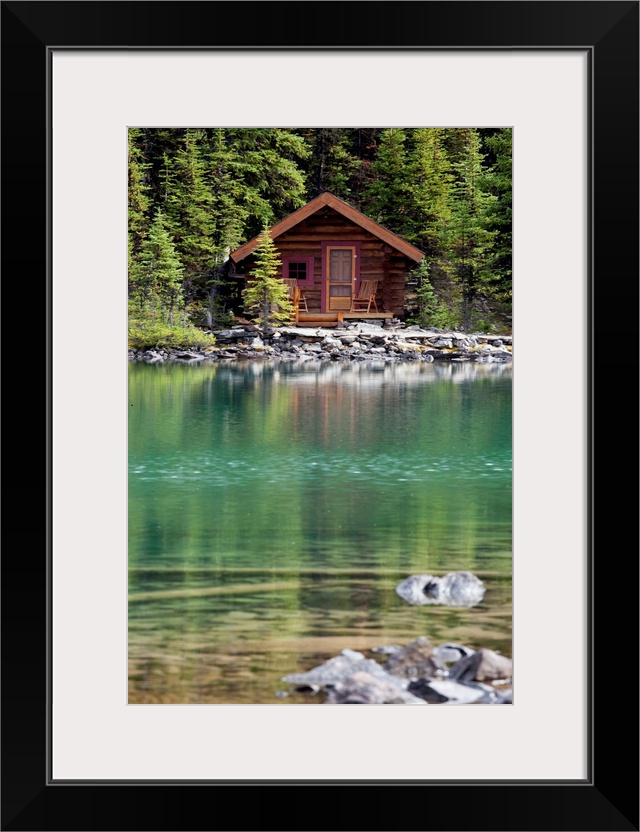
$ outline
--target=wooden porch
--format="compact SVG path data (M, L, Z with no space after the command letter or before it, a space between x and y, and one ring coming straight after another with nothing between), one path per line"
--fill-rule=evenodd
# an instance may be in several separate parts
M390 319L394 317L393 312L353 312L340 310L328 312L320 312L315 310L311 310L307 312L298 310L293 323L294 326L311 327L315 326L343 328L345 320L379 320Z

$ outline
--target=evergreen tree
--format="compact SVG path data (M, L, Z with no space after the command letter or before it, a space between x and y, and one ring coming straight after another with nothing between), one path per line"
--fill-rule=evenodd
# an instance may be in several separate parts
M418 305L417 316L417 323L423 327L447 328L451 323L451 318L444 305L438 298L429 277L429 267L426 259L422 259L418 265L410 272L409 277L416 281L416 296Z
M453 174L450 160L444 145L444 128L417 128L412 131L413 148L410 161L410 173L413 232L410 240L430 258L442 256L446 251L446 230L451 222Z
M349 200L353 186L361 160L351 151L351 130L343 128L318 128L299 130L310 150L309 156L303 167L307 174L308 184L307 189L308 197L313 198L327 190L342 199Z
M459 160L453 166L457 176L453 191L452 216L449 231L449 252L462 298L462 326L465 332L471 328L474 304L482 287L488 284L491 274L489 266L495 234L489 227L489 211L496 198L482 189L482 178L485 173L480 136L475 128L461 130L463 140Z
M512 128L503 128L486 138L485 142L494 159L491 173L486 178L485 187L497 198L488 208L488 225L496 234L491 265L496 294L500 298L510 302L511 296L512 260Z
M277 275L281 264L276 247L271 237L268 227L265 222L255 254L255 264L251 272L250 282L243 293L245 307L262 329L263 335L268 336L276 323L289 323L295 309L290 299L287 286Z
M129 269L130 271L134 260L140 252L142 243L146 235L149 224L148 210L150 205L150 195L146 177L149 165L145 162L140 142L142 131L132 127L128 132L128 243Z
M130 277L134 289L133 294L141 311L158 316L172 325L176 311L182 299L182 279L184 270L176 251L163 214L158 211L149 229L149 233L143 241L139 257L134 261Z
M306 200L305 177L297 162L308 157L310 151L303 138L292 131L276 128L235 128L226 130L227 140L234 153L234 173L244 188L243 203L248 212L247 223L245 230L246 238L250 238L260 231L264 223L270 225L304 204Z
M225 315L224 302L227 286L224 270L224 265L231 250L235 249L246 237L244 232L250 213L245 203L245 189L238 171L239 161L234 149L227 141L226 132L223 128L216 128L211 132L208 162L211 185L211 212L213 245L211 263L211 268L208 274L206 321L209 326L216 325Z
M366 188L363 197L365 212L379 223L395 233L405 238L411 235L413 223L410 211L410 198L409 169L405 146L406 134L404 130L399 128L391 128L383 131L376 159L370 168L374 178Z
M167 211L173 221L174 244L184 268L183 291L186 301L192 300L199 287L204 286L211 271L214 251L214 240L215 220L213 210L213 197L210 185L207 180L208 172L203 147L204 131L186 129L183 143L173 158L171 166L171 177L167 176Z

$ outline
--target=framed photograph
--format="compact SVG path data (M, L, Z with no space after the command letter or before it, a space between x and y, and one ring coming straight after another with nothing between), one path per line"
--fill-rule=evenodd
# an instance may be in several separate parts
M637 611L638 568L635 490L626 485L629 430L638 424L628 362L611 345L637 343L638 257L638 2L309 2L82 2L3 2L5 303L19 334L21 380L9 373L22 424L46 412L46 429L22 431L42 476L35 480L31 465L11 466L10 496L19 496L20 556L6 548L3 560L3 829L321 829L337 827L331 798L342 796L339 825L349 829L638 830ZM185 693L171 665L170 633L162 620L127 615L128 492L127 308L127 140L131 128L333 128L372 126L386 128L509 129L513 137L513 620L514 700L507 708L458 707L345 709L228 698L215 702ZM367 314L382 314L369 281L331 280L329 265L319 296L322 314L344 315L343 297L368 285ZM297 243L286 256L285 273L313 299L313 257ZM360 257L360 243L337 227L322 245L322 276L328 261ZM44 336L36 381L23 378L34 325ZM132 590L134 601L174 590L146 571ZM402 237L381 237L374 218L364 217L381 243L410 260L416 249ZM127 688L132 632L150 657ZM155 540L153 515L168 509L159 492L139 537ZM324 202L354 227L363 221L327 197ZM45 524L37 532L25 513L36 504ZM265 590L288 591L275 572ZM242 246L229 254L239 265L250 255ZM152 685L174 673L157 700ZM140 417L139 442L149 429Z

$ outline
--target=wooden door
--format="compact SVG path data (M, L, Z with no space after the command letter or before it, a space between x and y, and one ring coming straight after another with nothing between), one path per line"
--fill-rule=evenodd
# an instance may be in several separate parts
M355 271L354 267L355 251L354 247L329 247L327 251L327 265L326 286L327 311L338 310L350 310L354 286L354 279Z

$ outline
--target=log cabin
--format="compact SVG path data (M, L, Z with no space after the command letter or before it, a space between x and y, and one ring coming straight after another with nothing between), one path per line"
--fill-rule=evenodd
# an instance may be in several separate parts
M341 325L344 319L369 319L402 318L404 311L405 274L423 258L424 254L412 245L366 216L329 192L324 192L270 228L270 233L282 261L280 278L291 281L295 279L304 303L296 308L296 323L302 326L317 325ZM243 280L250 280L255 251L259 241L259 234L229 254L231 272ZM364 288L372 286L374 280L375 297L368 311L354 301Z

